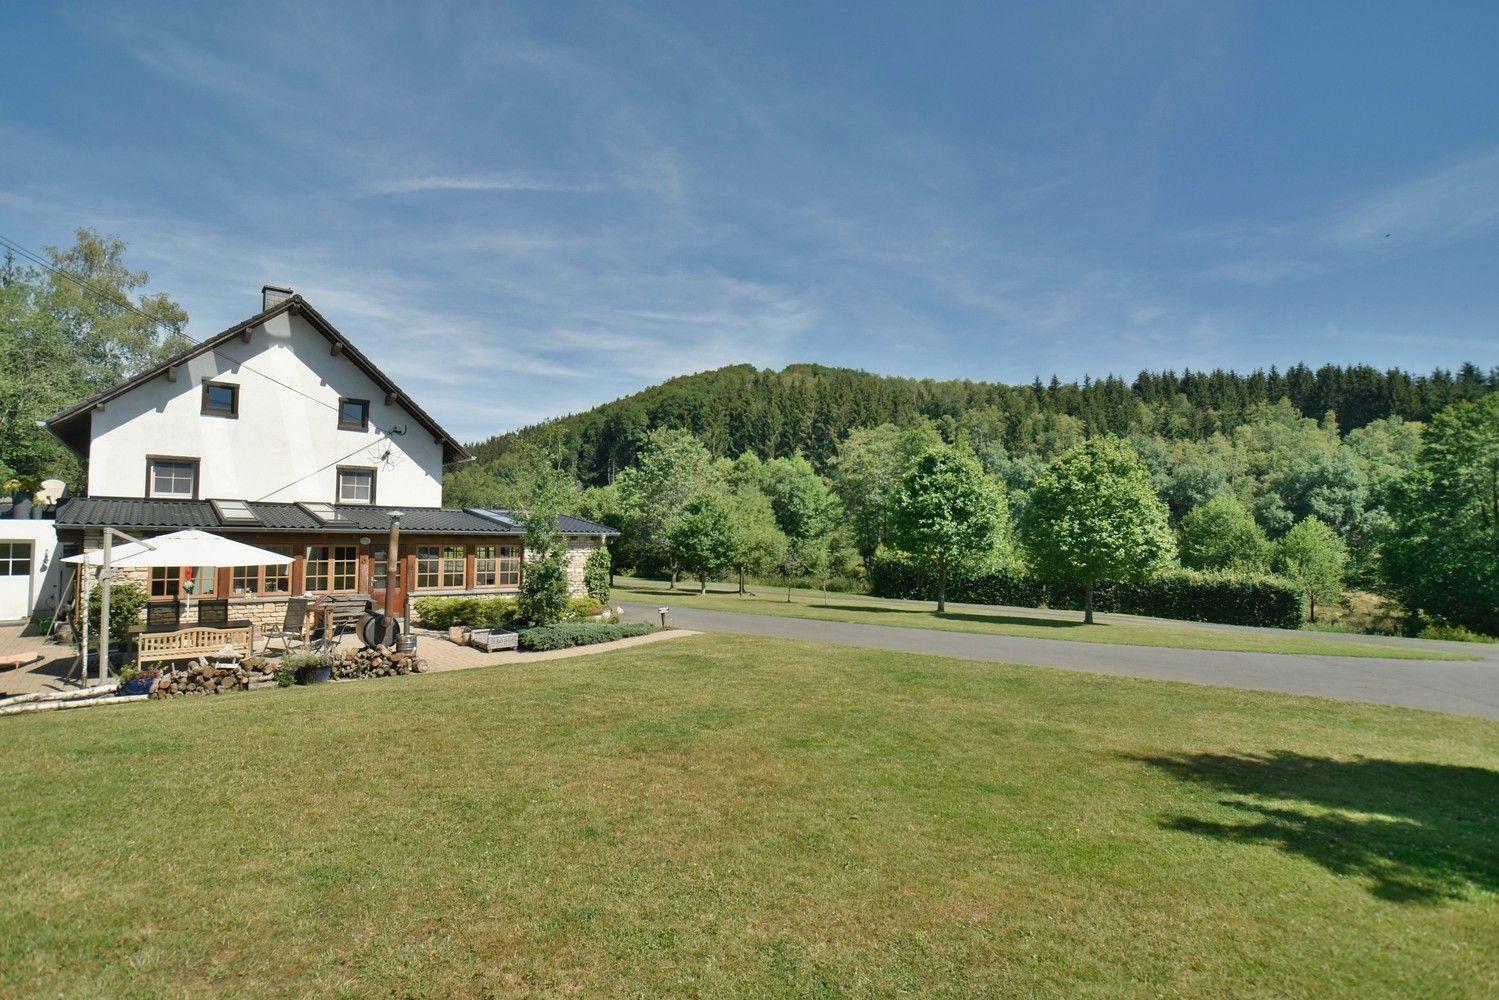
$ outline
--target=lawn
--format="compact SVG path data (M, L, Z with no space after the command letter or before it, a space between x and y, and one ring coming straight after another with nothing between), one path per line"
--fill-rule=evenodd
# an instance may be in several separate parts
M1494 996L1499 981L1499 725L1481 720L1293 697L715 634L562 661L4 719L0 784L0 996L491 996L516 994L782 996L1011 994L1041 996Z
M1115 644L1210 650L1422 660L1477 660L1481 657L1413 642L1387 641L1375 643L1335 638L1332 634L1291 631L1258 631L1196 623L1175 623L1119 615L1101 616L1095 625L1084 625L1080 612L1033 611L1021 613L970 606L937 614L934 603L870 598L860 595L796 591L789 603L784 590L757 587L754 594L742 596L731 590L713 589L700 595L695 587L670 591L656 582L621 579L613 589L615 600L670 604L685 607L837 622Z

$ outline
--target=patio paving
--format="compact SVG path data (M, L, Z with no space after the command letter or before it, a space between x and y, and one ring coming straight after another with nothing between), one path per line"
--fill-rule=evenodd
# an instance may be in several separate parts
M0 670L0 697L52 690L75 690L81 686L76 677L68 679L69 672L74 669L76 654L71 646L45 642L43 636L29 625L0 625L0 656L22 653L41 653L42 659L22 667ZM543 652L487 652L450 642L443 633L418 631L418 655L427 661L426 673L575 657L698 634L694 631L677 629L618 641L614 643ZM342 648L355 648L360 644L358 638L347 634L341 641Z
M45 638L31 623L0 625L0 657L16 654L40 653L43 659L22 667L0 669L0 697L50 690L71 690L80 686L75 678L71 681L65 680L76 659L76 653L72 646L45 642Z

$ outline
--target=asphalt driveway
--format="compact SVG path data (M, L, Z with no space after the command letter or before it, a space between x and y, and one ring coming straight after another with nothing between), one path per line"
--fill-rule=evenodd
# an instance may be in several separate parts
M1397 660L1361 657L1297 655L1193 650L1027 638L822 621L676 607L669 613L672 626L707 632L727 632L991 662L1012 663L1125 676L1317 696L1499 719L1499 646L1465 645L1462 652L1483 657L1480 661ZM658 622L655 605L623 603L627 620Z

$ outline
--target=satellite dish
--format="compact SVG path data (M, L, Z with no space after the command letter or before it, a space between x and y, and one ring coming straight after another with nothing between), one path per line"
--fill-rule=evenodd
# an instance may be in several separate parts
M48 479L41 482L36 498L39 502L49 505L57 503L62 497L66 490L66 482L56 479Z

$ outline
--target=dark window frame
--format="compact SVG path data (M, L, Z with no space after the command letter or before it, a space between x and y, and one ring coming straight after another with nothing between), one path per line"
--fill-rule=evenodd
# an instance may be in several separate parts
M335 491L335 504L341 504L371 506L376 505L378 482L378 467L350 466L338 466L336 470ZM342 476L346 472L368 473L370 478L370 495L368 500L364 501L352 500L344 500L342 492Z
M186 456L154 455L147 454L146 458L145 495L146 499L199 499L201 490L201 458ZM154 491L154 468L157 462L187 464L192 466L192 479L193 489L190 497L177 494L157 495Z
M353 397L340 397L338 404L338 428L346 430L367 431L369 427L371 400ZM358 404L362 406L362 419L358 421L350 421L345 419L344 410L345 404Z
M213 381L204 381L202 384L200 410L201 415L212 416L233 419L237 419L239 414L240 386L236 383ZM232 404L227 410L210 404L210 390L215 388L228 389L232 391Z

